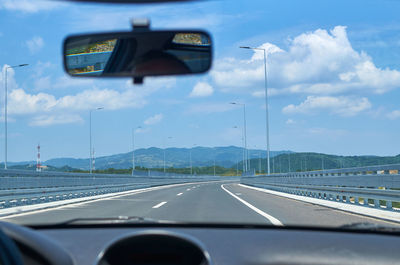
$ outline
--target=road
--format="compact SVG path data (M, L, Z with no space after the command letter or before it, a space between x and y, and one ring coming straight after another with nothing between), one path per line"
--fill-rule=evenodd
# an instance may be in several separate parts
M258 224L291 225L324 226L338 226L353 223L367 222L382 225L400 225L382 220L362 216L269 194L241 186L236 183L211 183L176 185L149 191L76 204L64 206L57 208L22 214L0 219L4 221L9 221L20 224L38 224L62 222L74 218L88 218L130 216L139 216L163 220L169 220L185 222L205 223L228 223L241 224L245 223Z

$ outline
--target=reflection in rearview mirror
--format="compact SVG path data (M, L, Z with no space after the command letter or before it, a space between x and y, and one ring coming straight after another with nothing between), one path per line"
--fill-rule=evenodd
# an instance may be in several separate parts
M66 70L70 75L75 76L137 77L167 75L172 75L202 73L210 69L212 58L212 48L210 36L206 33L202 32L147 31L143 32L132 32L101 34L77 36L68 37L64 43L64 63Z

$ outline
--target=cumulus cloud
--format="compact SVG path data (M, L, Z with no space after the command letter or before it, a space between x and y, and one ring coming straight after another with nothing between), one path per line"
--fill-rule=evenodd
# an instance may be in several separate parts
M159 123L163 118L163 114L157 114L155 115L150 117L144 121L144 124L147 125L153 125Z
M187 113L196 114L206 114L219 113L226 112L232 110L237 107L234 105L224 102L220 103L207 103L195 104L189 107Z
M22 89L15 89L10 92L9 97L9 113L17 115L40 113L58 111L80 111L89 110L101 106L108 110L115 110L130 107L143 107L146 102L142 96L137 94L132 90L128 90L120 91L108 89L99 89L95 88L93 89L85 90L74 95L68 95L57 98L53 95L46 93L29 94Z
M36 90L46 90L50 88L51 88L51 84L50 77L48 76L44 76L46 77L41 77L37 78L34 82L34 86Z
M65 124L72 123L83 122L83 120L79 115L75 114L62 114L58 115L43 115L37 116L33 118L29 125L34 126L46 126L58 124Z
M347 130L339 129L332 129L316 127L317 128L311 128L307 130L307 134L308 133L312 135L322 135L325 137L330 137L328 138L337 137L343 136L349 133Z
M198 82L194 87L189 96L192 97L205 97L209 96L213 94L214 90L212 86L205 82Z
M286 122L287 125L292 125L296 123L293 119L288 119Z
M31 53L32 54L36 53L41 50L44 45L44 42L42 38L38 36L36 36L31 39L27 41L26 40L26 45Z
M378 68L368 54L354 50L347 36L346 26L337 26L331 30L320 29L302 34L289 41L287 49L278 47L270 43L265 43L259 47L267 50L269 91L271 95L280 94L292 94L301 93L306 94L325 95L358 91L367 91L378 94L384 93L400 86L400 72L387 68ZM247 91L257 97L262 96L261 88L264 80L264 70L263 51L254 51L251 58L244 60L240 60L233 58L226 58L216 61L212 76L215 83L222 91L230 92L235 91L240 92Z
M0 9L3 9L11 11L17 11L25 13L35 13L40 11L51 10L61 5L61 3L57 3L54 1L32 0L0 0Z
M54 124L71 123L82 122L81 114L100 106L108 110L117 110L127 108L143 108L147 103L147 97L161 88L169 88L175 85L177 79L173 78L163 78L155 79L149 78L146 82L146 89L138 86L133 86L131 80L127 81L124 85L118 88L111 89L107 88L98 88L93 85L89 88L73 94L58 96L46 92L29 93L23 89L19 88L14 78L14 69L8 69L8 86L9 90L8 99L8 112L10 121L14 119L18 116L27 116L31 118L30 126L46 126ZM49 86L49 80L47 77L37 78L36 88L45 88ZM0 75L0 81L3 82L3 75ZM3 65L3 71L9 65Z
M360 98L352 97L341 96L337 97L329 96L308 96L305 101L297 105L291 104L283 108L282 111L284 114L307 113L314 113L321 110L329 112L333 114L337 114L341 116L354 116L362 112L371 108L371 104L368 99L364 97Z
M400 118L400 110L394 110L386 114L387 118L392 119L392 120Z

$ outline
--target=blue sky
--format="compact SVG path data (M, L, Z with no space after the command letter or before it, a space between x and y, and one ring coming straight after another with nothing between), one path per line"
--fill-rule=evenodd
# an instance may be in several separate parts
M104 110L93 112L93 141L97 156L131 151L131 129L141 126L136 133L136 147L165 146L190 147L194 145L207 146L241 145L242 111L240 107L227 104L232 101L246 103L248 117L247 130L249 148L265 148L265 116L263 63L261 54L237 48L242 45L268 48L268 67L270 106L271 150L309 151L348 155L372 154L379 155L394 155L400 153L399 131L400 103L400 2L363 0L345 1L296 1L290 0L268 1L205 1L194 3L132 6L65 3L56 1L18 0L0 0L0 66L12 65L30 63L27 67L8 70L9 98L9 161L34 160L36 155L35 147L40 141L43 160L56 157L89 157L89 109L104 106ZM62 70L61 44L65 36L75 33L120 30L130 30L130 18L151 18L152 29L193 28L208 30L213 38L215 54L213 68L208 74L195 76L145 79L144 85L134 87L130 79L111 80L105 79L70 78ZM0 126L0 150L4 148L4 127ZM4 160L4 153L0 152L0 161ZM1 96L0 102L3 109L4 100Z

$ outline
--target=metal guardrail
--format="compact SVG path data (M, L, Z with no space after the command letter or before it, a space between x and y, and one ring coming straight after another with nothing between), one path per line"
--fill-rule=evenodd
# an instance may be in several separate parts
M399 209L393 207L394 202L400 205L400 164L393 165L373 166L339 169L335 169L305 172L295 172L255 176L241 177L241 183L249 185L287 193L352 204L362 206L379 208L394 211Z
M79 198L103 194L120 192L163 185L206 181L221 180L221 177L205 176L177 175L168 174L160 176L148 176L109 174L66 173L62 172L38 172L22 170L0 170L0 209L4 208L42 203L68 199Z

